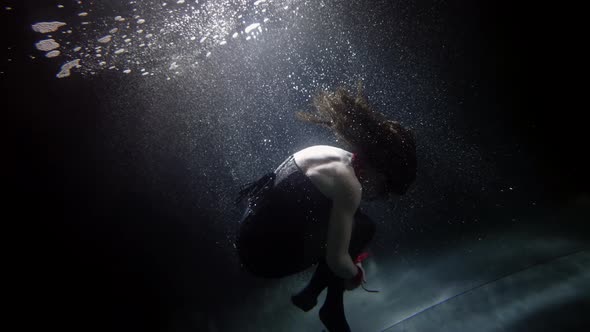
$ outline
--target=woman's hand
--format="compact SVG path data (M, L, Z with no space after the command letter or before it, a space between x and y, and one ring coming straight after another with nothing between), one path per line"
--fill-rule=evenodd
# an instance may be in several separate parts
M344 282L344 288L347 290L353 290L357 288L364 282L366 282L365 275L365 271L363 267L361 262L359 262L355 264L358 268L359 270L358 275L354 277L349 279L345 279Z

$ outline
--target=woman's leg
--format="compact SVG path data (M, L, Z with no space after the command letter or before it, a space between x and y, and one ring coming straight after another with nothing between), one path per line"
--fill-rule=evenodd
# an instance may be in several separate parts
M350 331L349 327L344 314L343 303L343 279L336 276L328 267L323 258L318 265L315 272L307 286L299 293L292 297L293 303L304 311L308 311L316 305L317 301L317 297L324 288L328 287L328 293L325 301L320 311L320 318L330 332ZM349 253L352 257L356 257L369 243L373 237L375 232L375 225L373 221L365 215L359 211L355 216L355 224L349 248Z
M344 292L343 279L335 277L331 281L328 287L328 290L325 302L319 312L320 319L329 332L350 332L350 328L347 322L344 311L343 302L343 294Z
M313 308L317 302L317 298L322 291L327 287L331 279L334 275L322 257L310 281L306 287L292 298L294 304L306 312ZM354 258L366 248L373 237L375 232L375 223L367 216L358 210L355 216L355 224L349 247L349 254Z
M325 325L329 332L346 332L350 331L349 327L344 314L343 301L343 296L344 288L343 284L344 280L336 276L329 268L323 259L319 264L309 284L299 293L292 298L293 303L304 311L308 311L316 305L317 301L317 297L327 286L328 290L325 301L319 313L321 322Z
M321 292L325 289L333 276L334 275L323 258L319 263L308 285L296 295L292 296L292 303L302 310L306 312L312 309L317 303L317 298Z

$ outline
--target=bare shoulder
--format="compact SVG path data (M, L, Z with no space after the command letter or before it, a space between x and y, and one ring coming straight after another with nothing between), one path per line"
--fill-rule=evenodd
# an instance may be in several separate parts
M293 154L296 163L303 172L305 173L318 167L323 167L334 162L350 163L352 157L352 153L336 147L325 145L314 145L301 150Z
M306 174L321 192L327 197L335 201L358 205L361 198L362 188L354 173L354 170L347 164L339 162L334 162L325 165L322 167L316 167L307 172Z
M293 155L295 162L301 170L324 195L334 201L340 201L353 202L357 200L360 202L361 192L361 186L357 179L351 164L352 153L336 147L324 145L316 145L304 149L297 152Z

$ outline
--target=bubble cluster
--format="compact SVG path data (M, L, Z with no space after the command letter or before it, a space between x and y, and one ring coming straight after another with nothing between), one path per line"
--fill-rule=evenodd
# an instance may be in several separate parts
M55 22L39 22L32 25L32 27L33 31L38 32L44 34L57 31L59 28L66 25L66 24L67 23L54 21Z
M466 60L463 50L448 39L448 29L440 10L430 8L424 12L415 2L402 9L388 1L376 1L373 6L361 6L361 2L287 0L229 1L185 1L151 2L131 1L120 7L109 7L98 2L77 4L73 12L89 15L70 17L47 17L45 21L33 25L35 31L57 31L41 48L53 58L39 57L38 61L60 61L63 65L56 77L117 73L139 92L137 98L159 111L153 111L145 130L149 146L161 151L175 145L177 155L189 155L185 148L205 144L208 150L200 152L242 167L231 167L228 171L236 183L252 180L264 169L271 169L285 157L286 147L293 150L316 144L343 145L331 133L319 127L298 125L293 115L297 111L310 110L313 94L322 89L332 90L341 85L354 89L358 80L363 82L371 104L386 116L412 128L418 137L419 173L417 189L409 199L412 203L391 212L400 218L395 227L414 232L416 220L434 220L438 212L427 208L424 202L444 208L450 201L457 206L471 208L476 200L489 192L500 176L480 145L467 143L451 119L451 114L463 110L462 95L475 94L470 82L453 81L457 78L444 72L448 63ZM191 125L164 148L158 143L158 133L169 131L162 124L168 122L179 126L176 121ZM221 183L212 188L224 198L229 183ZM185 113L167 113L184 107L192 111ZM411 12L432 24L421 24ZM173 88L176 96L158 92ZM254 156L244 161L244 151ZM461 91L461 97L453 97L453 91ZM38 43L50 38L41 34ZM388 16L383 15L384 9L389 9ZM191 159L188 164L199 162Z
M81 75L91 75L109 68L123 72L131 67L136 68L142 66L150 67L150 72L159 75L170 76L170 70L177 72L189 70L199 65L199 61L214 58L218 48L233 43L253 42L268 30L268 24L284 20L294 13L288 9L293 0L251 2L246 0L222 1L179 1L169 3L163 2L155 4L136 1L129 1L121 12L115 12L114 8L98 3L77 1L73 5L78 12L77 17L86 20L82 21L73 17L62 17L64 22L56 21L39 22L32 24L33 31L43 34L56 31L67 24L71 28L54 37L54 42L63 46L51 54L65 62L80 58L81 62L78 71ZM96 51L96 44L104 44L100 54ZM172 54L177 65L171 66L169 60ZM66 47L76 43L75 48ZM62 4L57 8L65 8ZM100 57L100 61L93 60Z
M35 44L35 46L38 50L43 51L49 51L54 50L60 47L60 44L58 43L53 39L45 39L47 40L42 40Z

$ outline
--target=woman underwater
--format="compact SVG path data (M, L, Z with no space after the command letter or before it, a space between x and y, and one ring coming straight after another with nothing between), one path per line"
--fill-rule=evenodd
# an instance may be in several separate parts
M362 261L367 255L363 251L374 236L376 224L359 209L361 200L387 199L405 194L416 178L416 146L413 132L372 109L363 95L360 84L355 97L342 88L332 92L321 92L314 99L315 113L296 113L300 120L328 127L351 151L327 145L312 146L292 154L273 172L268 173L241 190L237 202L247 199L248 206L240 222L236 245L242 267L258 277L279 278L300 272L317 263L317 267L308 285L291 299L294 305L307 312L317 304L317 297L326 287L329 291L319 313L320 320L330 332L345 332L350 331L344 312L343 301L344 290L353 290L365 282Z

